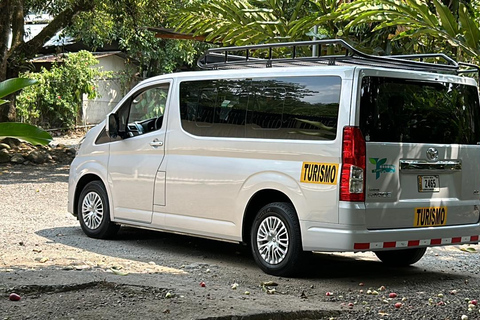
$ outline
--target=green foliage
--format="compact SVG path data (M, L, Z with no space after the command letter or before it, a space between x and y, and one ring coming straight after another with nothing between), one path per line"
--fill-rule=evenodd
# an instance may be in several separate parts
M34 126L27 124L20 123L0 122L0 139L8 137L16 138L35 144L40 144L45 145L52 141L52 137L46 132ZM18 78L13 78L0 82L0 105L9 101L1 99L21 89L35 84L37 81L32 79Z
M2 99L3 98L17 91L34 84L38 82L37 81L32 79L24 78L13 78L4 81L0 83L0 105L8 102L10 101Z
M335 20L348 21L346 29L367 23L375 25L374 32L387 28L396 28L396 32L392 36L392 40L399 40L407 38L415 39L418 44L415 51L423 51L418 47L430 45L430 51L437 51L444 52L443 48L450 46L449 53L457 55L457 59L468 60L478 60L480 53L480 26L478 20L470 14L471 8L463 3L457 3L458 11L454 12L439 0L426 1L414 0L358 0L343 6L335 16Z
M316 9L315 3L304 0L295 1L287 0L270 0L266 1L254 0L240 0L236 1L224 0L213 0L205 3L195 3L188 7L179 9L170 15L170 22L178 31L198 35L206 35L206 40L212 42L220 42L226 45L237 45L307 40L307 30L300 28L293 29L296 21L309 12ZM328 0L324 2L333 3L337 1Z
M51 135L45 131L37 127L27 124L23 123L7 122L0 122L0 139L9 137L10 138L15 138L26 141L34 145L46 145L53 140L52 139Z
M80 13L74 20L72 26L68 28L67 33L83 40L86 44L96 48L116 42L129 56L139 62L139 67L136 71L141 75L151 76L174 71L184 66L194 67L197 55L205 50L206 44L194 41L176 40L166 40L155 38L155 32L145 30L149 27L168 27L165 18L170 11L182 5L184 1L164 0L100 0L93 11Z
M83 94L87 95L88 99L94 99L98 94L95 79L108 77L112 74L93 67L99 61L90 53L84 50L77 53L72 53L65 55L61 61L55 62L50 70L43 68L41 73L26 73L25 76L38 81L39 85L34 87L29 87L20 94L17 99L17 114L24 121L33 123L39 120L44 125L52 127L63 127L72 128L76 123L77 117L81 117Z

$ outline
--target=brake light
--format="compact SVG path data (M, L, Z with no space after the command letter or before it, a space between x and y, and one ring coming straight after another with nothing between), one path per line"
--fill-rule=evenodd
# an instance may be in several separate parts
M355 201L361 202L365 200L365 195L364 188L365 184L364 175L366 167L366 148L365 141L359 127L345 126L343 132L343 142L342 163L340 190L340 201Z

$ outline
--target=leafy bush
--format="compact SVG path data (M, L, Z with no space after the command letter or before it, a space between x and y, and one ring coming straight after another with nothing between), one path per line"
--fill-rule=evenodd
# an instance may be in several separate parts
M17 115L24 122L41 124L46 127L61 127L72 128L82 116L82 105L83 95L86 94L89 100L98 97L98 91L96 87L96 79L111 77L111 73L99 70L101 68L93 68L94 65L98 64L98 60L89 52L85 51L79 51L81 52L66 54L60 60L53 63L50 70L43 68L40 73L27 73L22 76L37 80L39 85L26 88L17 98Z

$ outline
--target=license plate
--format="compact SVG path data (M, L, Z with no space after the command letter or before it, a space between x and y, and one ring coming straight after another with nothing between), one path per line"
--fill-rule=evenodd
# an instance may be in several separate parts
M418 181L418 191L421 192L439 192L440 188L439 177L438 175L427 175L429 176L423 175L419 175L418 177L417 175Z
M415 208L414 227L425 227L442 226L446 225L447 219L447 207L422 207L418 208Z

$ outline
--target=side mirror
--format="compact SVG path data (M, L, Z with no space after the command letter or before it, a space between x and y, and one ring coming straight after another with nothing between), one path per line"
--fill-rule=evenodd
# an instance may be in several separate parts
M116 114L112 113L107 116L106 127L106 132L109 137L113 139L117 138L119 134L118 117Z

